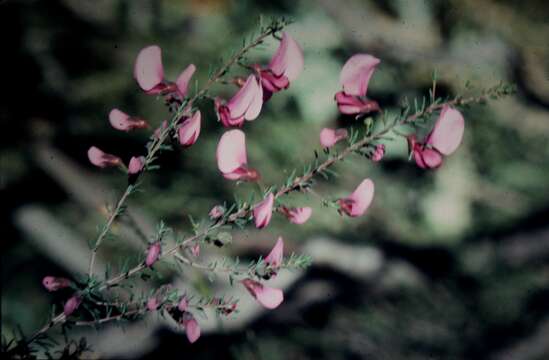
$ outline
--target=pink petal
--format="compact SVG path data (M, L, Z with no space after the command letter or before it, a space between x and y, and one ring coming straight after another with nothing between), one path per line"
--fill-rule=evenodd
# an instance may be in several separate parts
M159 304L158 299L155 297L150 297L152 298L148 299L146 306L149 311L154 311L158 308Z
M152 45L141 50L138 55L134 67L134 76L141 88L145 91L151 90L162 82L164 78L164 73L161 56L161 49L156 45Z
M456 151L462 140L464 132L464 119L461 113L457 110L446 105L445 104L435 124L433 129L427 139L426 143L430 145L444 155L449 155Z
M218 144L216 154L217 162L219 170L224 174L230 174L239 168L247 166L247 157L245 139L245 134L240 130L236 129L225 132L222 136Z
M139 157L132 157L130 160L128 168L128 172L131 176L132 175L136 174L142 171L145 161L145 157L141 156Z
M251 121L257 118L261 111L263 103L263 89L256 78L254 77L254 84L255 89L254 91L255 95L251 103L244 116L245 120Z
M312 208L308 207L301 207L299 208L293 208L288 210L287 216L290 222L296 224L303 224L308 221L312 214Z
M265 258L265 263L269 265L274 269L278 268L281 266L283 258L283 253L284 243L282 237L278 237L277 241L275 245L269 254Z
M349 95L361 96L365 96L367 91L369 81L376 67L380 62L380 60L368 54L358 54L351 57L345 64L342 69L340 76L340 82L343 87L344 92Z
M191 64L187 66L187 67L178 77L176 81L176 85L180 96L183 98L185 97L188 91L188 86L191 79L196 70L195 64Z
M110 123L113 127L114 128L118 130L127 131L131 129L131 123L129 120L130 116L116 108L111 110L109 114L109 119Z
M349 216L353 217L357 217L363 215L366 211L370 205L373 199L374 195L374 189L375 189L373 181L370 179L364 179L359 185L351 195L344 199L340 200L340 204L346 204L346 206L342 206L342 210L346 212Z
M300 46L291 36L284 32L280 45L270 62L269 67L275 75L279 76L283 75L286 76L289 82L294 81L302 71L304 66L304 59L303 52Z
M213 220L219 219L219 218L223 216L225 212L225 208L224 207L220 205L216 205L211 209L209 213L209 217Z
M282 290L275 288L271 288L264 285L254 280L250 279L245 279L241 281L249 292L260 304L269 309L273 309L277 307L282 303L283 299L283 294Z
M433 149L425 149L421 152L421 156L426 168L435 168L439 167L442 163L442 155L437 151Z
M116 156L106 153L94 146L89 148L87 155L90 162L94 165L98 167L103 168L110 166L117 166L121 164L121 159Z
M47 276L43 279L42 283L45 288L49 291L51 292L59 290L70 286L71 285L71 281L65 278L59 277Z
M347 138L348 134L347 129L337 129L323 128L320 133L320 142L323 147L327 148L331 147L341 140Z
M186 297L187 296L182 296L179 303L178 304L178 310L182 312L186 311L188 308L188 301Z
M376 147L372 156L372 161L377 162L378 162L384 157L385 151L385 145L383 144L378 144Z
M82 301L81 297L77 295L73 295L65 304L64 307L64 315L67 317L71 315L80 305Z
M201 330L199 325L195 318L189 313L185 312L183 316L183 324L185 328L187 338L190 343L193 343L197 341L201 334Z
M158 259L161 250L161 246L160 242L156 242L149 246L147 253L146 260L146 265L147 267L151 267Z
M252 120L251 114L257 116L262 108L260 104L258 112L257 97L261 89L254 74L250 74L245 83L226 105L229 110L231 118L234 119L245 116L247 120ZM251 107L253 102L253 109L250 110L250 115L246 114ZM262 99L262 92L261 94L261 101Z
M271 219L272 215L272 211L274 202L274 195L271 193L269 193L266 198L254 206L253 213L254 218L256 227L259 229L266 227L269 223Z
M201 130L201 113L198 109L191 117L187 119L179 126L178 131L178 135L179 141L181 145L187 147L192 145L196 142Z

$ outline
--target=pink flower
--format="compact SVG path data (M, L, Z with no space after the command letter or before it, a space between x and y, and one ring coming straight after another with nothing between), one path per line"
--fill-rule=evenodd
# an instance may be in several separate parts
M256 228L261 229L267 226L271 220L274 201L274 195L270 192L263 200L254 206L253 211L253 215L255 222Z
M320 133L320 143L324 148L328 148L334 146L338 142L348 137L348 133L346 129L342 128L341 129L337 129L323 128Z
M264 307L269 309L273 309L277 307L282 303L283 299L283 294L282 290L265 286L259 282L248 278L241 281L251 295Z
M460 112L445 104L431 132L427 135L425 143L421 143L417 142L415 135L408 137L408 144L417 165L424 169L431 169L438 168L442 163L444 155L448 156L457 150L462 140L464 132L464 119Z
M157 297L153 296L154 297L149 298L147 302L146 306L149 311L156 311L159 306L160 305L158 300Z
M279 236L275 245L271 251L264 260L266 264L270 266L275 271L281 266L283 258L283 251L284 245L283 238Z
M254 75L249 75L243 87L225 104L218 98L215 99L215 106L219 120L226 127L236 126L241 127L245 120L251 121L257 118L261 110L263 101L263 93L262 88Z
M247 161L247 156L245 140L245 134L240 130L236 129L225 132L222 136L218 144L216 152L217 164L219 169L225 178L231 180L241 180L254 181L259 178L259 173L254 169L248 168Z
M175 94L182 99L186 96L189 82L196 69L193 64L189 65L178 77L175 83L164 79L164 71L162 61L162 55L160 47L156 45L151 45L141 50L138 55L134 67L134 77L143 91L150 95L164 95Z
M209 215L210 219L215 220L219 219L220 218L224 215L225 211L225 209L224 207L220 205L216 205L210 210Z
M385 152L385 145L383 144L378 144L375 149L373 154L372 155L371 159L375 162L379 162L384 156Z
M95 146L91 146L88 151L88 158L91 163L96 166L102 168L116 166L122 165L122 160L118 157L114 155L108 154L104 152Z
M196 66L193 64L189 64L186 69L185 68L178 77L176 81L176 85L178 93L181 98L184 98L187 94L188 90L188 86L191 79L196 70Z
M68 279L60 277L47 276L43 279L42 283L45 288L49 291L52 292L61 289L69 287L71 285L71 281Z
M365 99L370 79L376 67L380 62L380 60L368 54L356 54L349 59L343 66L340 76L340 81L343 91L337 93L335 98L341 113L346 114L363 114L379 109L377 102Z
M351 217L357 217L363 215L366 211L370 205L373 199L374 195L374 185L373 181L369 179L364 179L359 185L352 194L345 198L338 200L340 207L340 211L346 214Z
M178 304L178 310L182 312L183 312L187 311L188 307L188 301L185 295L183 295L180 300Z
M200 133L201 125L201 113L199 109L190 118L186 118L183 122L178 128L178 138L181 145L185 147L189 147L195 143Z
M145 163L145 157L141 156L137 157L132 157L130 160L128 168L128 174L133 175L137 174L142 171L143 167Z
M280 210L289 220L292 224L303 224L308 221L312 213L312 208L308 207L304 207L292 208L281 207Z
M158 259L161 250L161 246L160 242L157 241L149 246L147 253L146 260L145 262L147 267L151 267Z
M109 120L112 127L118 130L125 131L129 131L135 129L139 129L148 128L148 125L146 121L140 118L132 117L116 108L110 111L109 116Z
M278 49L272 58L267 68L263 69L258 65L253 66L261 79L261 83L263 90L263 98L265 102L276 92L288 88L289 84L297 78L302 71L304 66L304 59L303 52L299 44L289 35L283 31L283 36Z
M201 330L198 323L194 317L190 312L185 311L182 316L181 322L185 329L186 335L190 343L193 343L197 341L201 334Z
M80 305L82 301L82 298L78 295L74 295L65 303L64 308L64 315L67 317L71 315Z

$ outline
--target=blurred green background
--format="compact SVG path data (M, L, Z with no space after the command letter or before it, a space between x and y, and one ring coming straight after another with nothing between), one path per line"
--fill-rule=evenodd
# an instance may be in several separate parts
M278 235L283 235L290 251L311 253L314 263L308 271L292 274L284 285L287 300L276 312L256 312L232 327L211 326L194 346L165 326L140 323L125 335L105 330L116 346L90 331L94 358L142 358L172 355L201 358L274 359L549 359L549 74L549 4L545 1L477 0L431 1L387 0L338 1L120 0L0 1L0 21L4 28L1 164L2 278L2 334L10 337L17 323L28 334L45 322L51 303L61 301L41 287L42 276L84 272L88 257L86 242L93 238L105 214L104 203L113 203L127 180L120 173L95 169L87 162L86 151L93 144L128 161L132 155L143 154L148 132L119 133L110 127L107 116L113 106L158 124L168 116L161 101L141 93L131 75L136 53L147 44L160 44L167 77L173 79L190 63L196 64L199 86L207 79L209 69L258 29L258 17L285 16L296 20L287 30L303 47L306 69L287 91L276 94L265 106L259 119L245 125L250 163L261 171L265 184L280 184L291 171L312 159L321 127L350 126L354 120L338 116L333 98L342 64L355 52L369 52L382 60L370 83L369 93L386 111L396 110L403 98L427 95L433 70L439 74L439 95L475 94L502 81L517 84L517 95L464 110L466 129L463 146L437 172L422 171L407 159L406 144L400 140L388 144L387 156L379 165L357 157L336 166L340 177L319 183L315 191L331 200L347 193L366 176L376 182L376 198L367 215L358 219L343 218L312 196L291 196L290 204L313 207L313 218L303 226L293 225L275 214L272 224L261 233L251 229L235 232L233 245L221 253L246 257L266 253ZM146 177L143 191L130 200L136 222L146 235L160 218L179 231L189 231L188 215L201 219L214 204L232 200L233 193L246 194L254 188L223 180L216 170L214 151L222 130L208 101L203 103L203 130L195 146L161 155L161 170ZM116 264L121 255L145 249L138 237L122 226L113 229L120 241L112 241L102 249L102 261ZM278 44L272 40L250 55L249 62L267 62ZM209 283L194 273L186 280L200 287ZM235 88L219 86L214 92L229 97Z

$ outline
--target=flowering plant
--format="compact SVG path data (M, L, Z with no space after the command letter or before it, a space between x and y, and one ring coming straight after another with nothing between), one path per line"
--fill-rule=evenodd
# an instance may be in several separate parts
M248 164L245 129L258 119L271 98L298 80L306 62L300 44L285 30L288 21L276 20L261 29L259 35L244 45L217 70L212 73L205 85L195 92L188 89L197 66L189 64L174 81L165 79L160 46L147 46L138 53L134 66L134 77L140 89L146 94L163 99L171 116L170 121L163 121L154 129L150 121L115 108L108 115L111 126L118 131L151 131L145 154L136 154L126 161L93 145L87 150L90 163L99 168L117 167L127 174L128 184L113 208L92 245L87 274L73 280L49 275L42 280L46 290L67 292L62 311L50 318L46 325L29 337L24 337L8 345L8 352L17 353L32 350L35 345L47 346L46 333L58 324L64 327L98 325L117 320L131 320L156 312L171 318L185 331L188 341L193 343L200 338L200 315L205 308L212 308L218 315L227 316L238 313L238 299L220 296L202 297L192 294L192 289L180 289L170 284L163 285L149 294L122 297L115 289L139 273L154 273L160 263L170 261L205 272L226 275L229 282L243 289L265 309L276 309L284 300L283 290L270 285L269 281L284 270L306 268L312 260L307 255L284 254L284 240L280 236L274 243L271 252L247 265L241 265L236 261L205 263L200 261L201 248L208 245L223 246L230 242L231 236L228 230L253 224L257 229L267 228L276 212L284 216L295 226L307 222L314 214L309 206L289 207L284 198L295 192L312 193L318 176L329 178L334 164L354 154L363 156L375 163L382 161L385 153L385 141L401 137L408 143L410 156L421 169L435 169L442 166L444 157L457 151L464 135L465 120L459 109L467 105L509 94L513 87L500 85L473 97L440 98L436 96L436 78L429 95L413 105L403 104L400 114L392 115L384 112L381 106L367 94L368 84L382 60L368 54L357 54L347 60L340 73L341 90L334 95L334 104L343 115L354 116L356 126L348 128L335 129L325 128L318 134L322 152L315 151L313 161L300 172L296 170L280 185L264 186L259 164ZM185 237L176 236L175 246L167 246L166 236L174 231L162 222L139 260L133 267L123 267L114 275L99 276L96 269L96 257L104 242L108 241L112 226L124 216L127 199L139 189L144 175L158 168L157 160L160 154L171 149L169 142L176 141L184 150L200 140L201 126L204 119L199 104L211 103L220 125L227 129L219 139L215 155L220 176L236 183L253 183L261 189L261 198L252 203L238 200L233 204L213 204L206 221L193 224L193 235ZM365 178L345 197L324 201L325 206L334 208L341 216L356 217L364 216L375 199L375 179ZM279 47L268 64L245 64L245 55L269 37L280 39ZM239 87L229 100L210 95L214 84L233 84ZM227 79L235 64L241 64L247 73ZM419 136L420 129L431 128L426 136Z

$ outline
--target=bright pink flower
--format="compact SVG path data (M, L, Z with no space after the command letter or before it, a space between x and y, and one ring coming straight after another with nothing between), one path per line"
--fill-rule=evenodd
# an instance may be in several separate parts
M115 108L110 111L109 116L109 120L112 127L118 130L125 131L129 131L135 129L139 129L148 128L148 125L146 121L140 118L132 117L118 109Z
M102 168L122 165L122 160L118 157L114 155L108 154L104 152L95 146L91 146L88 151L88 158L91 163L96 166Z
M226 104L222 104L221 100L217 98L215 100L215 106L219 120L226 127L236 126L241 127L245 120L251 121L257 118L261 110L263 102L263 93L262 88L254 75L249 75L246 82L232 98Z
M288 219L291 223L300 225L308 221L312 214L312 208L308 207L304 207L292 208L281 207L280 210Z
M464 119L460 112L445 104L432 130L427 136L424 144L417 142L415 135L408 137L408 144L417 165L424 169L430 169L437 168L443 163L443 155L449 155L456 151L462 140L464 132Z
M64 308L64 315L67 317L71 315L80 305L82 301L82 298L78 295L74 295L65 303Z
M273 309L279 306L282 302L284 297L282 290L265 286L259 282L248 278L241 281L251 295L264 307L269 309Z
M144 91L148 94L158 94L165 90L166 86L164 82L164 71L162 61L161 49L156 45L151 45L141 50L136 59L134 66L134 77L143 91Z
M247 161L247 156L245 140L245 134L240 130L236 129L225 132L222 136L218 144L216 152L217 164L219 169L225 178L231 180L241 180L254 181L259 178L258 172L254 169L248 168Z
M357 217L363 215L366 211L370 205L373 199L374 195L374 185L373 181L369 179L364 179L366 180L362 181L352 194L345 198L339 200L340 210L346 214L351 217Z
M183 295L180 300L178 304L178 310L182 312L187 311L189 305L188 302L187 297L184 295Z
M384 156L385 152L385 145L383 144L378 144L375 149L371 159L375 162L379 162Z
M176 81L176 85L178 93L181 98L184 98L187 94L188 90L188 86L191 79L196 70L196 66L193 64L189 64L186 69L185 68L178 77Z
M145 163L145 157L141 156L137 157L132 157L130 160L128 167L128 174L133 175L134 175L142 171L143 167Z
M186 335L190 343L193 343L197 341L201 334L201 330L198 323L194 317L190 312L185 311L182 316L181 322L185 329Z
M279 236L275 245L271 251L264 260L266 264L270 266L275 271L281 266L283 258L283 253L284 245L283 238Z
M157 261L161 251L161 245L159 241L157 241L149 246L147 253L146 260L145 262L147 267L150 267Z
M365 99L370 79L376 67L380 62L380 60L368 54L358 54L351 57L343 66L340 76L340 81L343 91L337 93L335 97L340 112L344 114L362 114L377 110L379 110L379 105L374 101Z
M156 296L152 296L154 297L149 298L147 302L146 306L149 311L155 311L160 306L159 301Z
M266 102L275 92L288 88L289 84L297 78L302 71L304 66L304 59L303 52L300 46L291 36L284 32L279 46L266 69L262 69L258 64L254 66L261 79L261 83L264 92L263 97Z
M225 211L225 209L224 207L220 205L216 205L210 210L209 215L210 219L215 220L219 219L220 218L224 215Z
M270 192L263 200L254 206L253 211L253 215L256 227L259 229L261 229L267 226L271 220L274 201L274 195Z
M348 133L346 129L342 128L341 129L337 129L323 128L320 133L320 143L324 148L328 148L334 146L338 142L348 137Z
M199 109L189 118L185 119L178 129L178 135L179 141L182 146L187 147L192 145L196 142L198 137L200 133L201 125L201 113Z
M69 287L71 285L71 281L68 279L60 277L47 276L43 279L42 283L45 288L49 291L52 292L61 289Z

